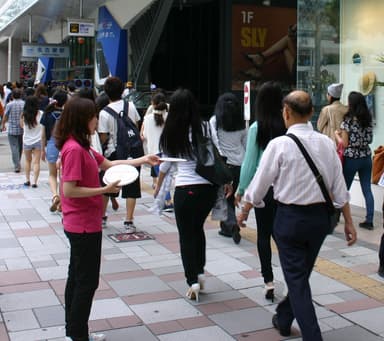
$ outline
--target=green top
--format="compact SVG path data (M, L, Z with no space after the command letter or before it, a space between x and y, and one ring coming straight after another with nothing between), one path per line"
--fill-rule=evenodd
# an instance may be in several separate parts
M244 158L242 163L241 168L239 183L236 193L243 196L246 189L250 183L256 172L263 150L260 149L256 142L258 128L256 120L249 128L248 132L246 149Z

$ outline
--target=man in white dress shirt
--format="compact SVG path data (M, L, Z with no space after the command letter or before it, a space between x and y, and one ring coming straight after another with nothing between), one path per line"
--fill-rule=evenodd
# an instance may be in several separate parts
M309 280L314 264L322 244L327 234L330 230L330 220L324 197L313 173L303 155L294 141L289 136L281 136L271 141L264 152L257 171L243 198L244 204L238 216L239 225L244 227L250 210L253 206L258 207L264 207L263 198L272 184L274 188L274 198L279 202L273 230L275 239L279 252L280 261L288 289L288 295L280 302L272 319L273 326L278 330L282 336L289 336L291 332L291 325L295 317L299 325L304 341L321 341L322 337L313 305ZM298 137L308 152L323 178L326 186L330 193L336 207L341 207L345 222L344 233L349 246L356 242L356 232L352 221L349 204L349 194L346 187L342 172L341 164L338 158L333 141L326 136L314 131L312 125L308 124L313 112L311 97L305 92L301 91L293 91L284 98L283 116L288 132Z

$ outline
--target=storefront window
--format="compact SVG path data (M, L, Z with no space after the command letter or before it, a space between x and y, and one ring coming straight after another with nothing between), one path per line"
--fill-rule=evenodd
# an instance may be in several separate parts
M326 103L327 86L334 82L338 82L340 77L340 5L339 0L298 0L298 47L297 70L297 87L306 91L311 94L315 109L315 114L312 121L316 121L320 110Z

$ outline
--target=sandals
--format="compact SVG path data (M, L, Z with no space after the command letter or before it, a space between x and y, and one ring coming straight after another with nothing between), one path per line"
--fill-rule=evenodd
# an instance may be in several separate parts
M60 197L58 195L54 195L52 199L52 203L50 208L50 212L54 212L58 210L60 208L61 211Z
M259 68L263 66L265 60L265 56L261 53L259 52L257 52L253 54L249 54L243 53L244 58L245 58L250 62L257 68ZM259 60L257 63L255 59L257 59Z

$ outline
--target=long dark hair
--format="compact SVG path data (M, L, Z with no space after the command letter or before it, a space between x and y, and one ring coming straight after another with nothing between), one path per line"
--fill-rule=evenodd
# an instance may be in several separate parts
M355 117L358 121L360 126L366 128L370 126L372 121L372 118L368 108L367 104L363 95L359 92L351 91L348 96L348 111L344 117L354 118Z
M88 125L91 119L97 115L96 107L93 101L89 99L77 96L73 96L65 105L62 114L55 127L54 134L56 141L56 145L59 150L61 150L64 144L71 135L82 147L89 149L90 145L90 133Z
M215 106L214 113L216 117L216 124L217 128L221 128L225 131L236 131L245 129L245 123L242 108L239 99L233 94L228 92L221 95L218 99Z
M191 157L192 155L192 145L190 141L190 132L192 132L192 138L194 142L193 136L202 132L201 124L201 120L198 109L197 103L191 91L187 89L177 89L171 97L168 116L165 122L164 128L160 138L160 149L168 155L172 156Z
M34 96L29 96L25 98L25 103L23 111L23 116L24 122L29 128L30 129L34 128L38 123L36 119L39 109L39 101L38 97Z
M258 91L255 106L255 116L258 126L256 142L260 148L265 149L270 140L274 138L285 134L286 129L282 115L282 102L283 96L281 88L279 84L272 81L270 81L263 84Z
M165 121L163 115L168 109L166 102L165 95L161 92L157 92L159 93L154 94L152 98L152 103L154 111L154 118L156 126L163 126Z

